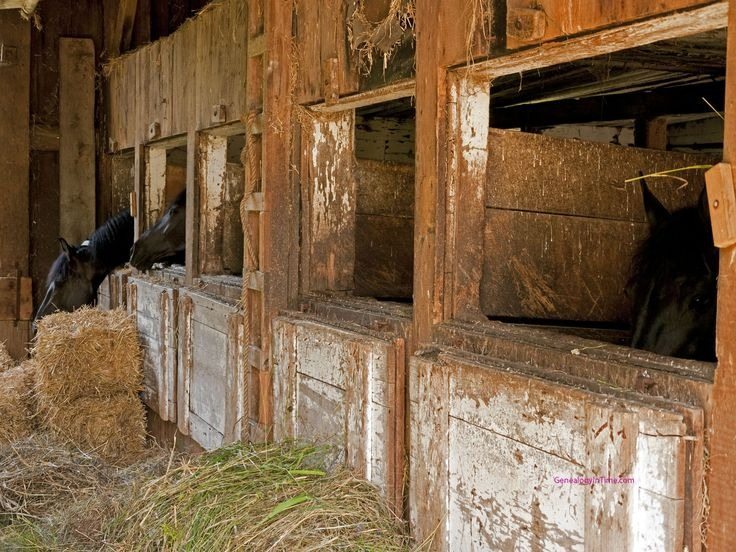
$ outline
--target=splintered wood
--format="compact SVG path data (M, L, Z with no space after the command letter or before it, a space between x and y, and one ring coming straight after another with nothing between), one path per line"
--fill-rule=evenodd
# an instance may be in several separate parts
M404 373L400 367L404 362L404 340L385 334L325 323L316 317L294 314L288 317L278 317L273 320L275 421L274 436L277 440L291 438L313 442L330 442L345 450L344 461L363 477L377 485L396 508L400 510L403 487L403 468L402 455L397 453L397 432L403 432L403 420L397 415L404 412L398 404L404 400L403 381L396 377Z
M702 410L661 400L645 402L637 395L600 388L596 390L583 381L565 384L530 374L523 365L486 359L451 350L443 353L413 357L410 377L411 455L410 519L418 541L436 531L433 549L444 550L528 548L549 550L622 549L700 550L700 533L692 531L699 521L698 487L688 483L688 472L702 473L703 455L692 454L693 440L702 439ZM605 481L580 483L579 478L611 478Z

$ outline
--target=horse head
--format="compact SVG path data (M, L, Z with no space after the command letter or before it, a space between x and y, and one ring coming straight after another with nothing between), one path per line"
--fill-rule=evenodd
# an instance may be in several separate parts
M96 271L94 260L90 247L85 244L78 246L70 245L64 238L59 238L61 253L54 262L48 274L46 283L47 289L45 296L36 313L33 323L35 327L37 321L45 315L58 311L72 311L82 306L93 303L96 295L96 289L93 283Z
M184 189L167 208L163 216L136 241L133 247L130 263L140 270L148 270L156 263L182 263L185 249L185 233L186 191Z
M712 240L709 214L705 189L701 194L698 206L685 208L671 213L661 204L648 187L646 181L641 182L645 210L649 226L649 235L641 244L633 260L631 277L629 284L633 300L633 332L632 347L648 350L664 355L701 360L715 360L715 336L718 256Z

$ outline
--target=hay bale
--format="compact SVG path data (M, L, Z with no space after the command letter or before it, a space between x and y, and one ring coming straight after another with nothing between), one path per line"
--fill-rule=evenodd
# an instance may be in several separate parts
M73 312L60 312L42 318L39 322L33 356L38 368L37 387L40 402L54 406L83 397L108 397L119 394L136 393L142 387L141 354L135 322L126 312L120 309L105 311L88 308L83 308Z
M146 437L144 407L136 394L119 394L107 397L82 397L56 406L45 404L42 409L45 424L54 433L68 440L83 451L92 452L109 461L128 463L137 459L144 452Z
M0 401L0 442L10 442L26 437L34 431L33 419L35 411L33 392L35 370L31 362L27 361L19 366L5 370L0 375L0 393L3 397Z
M15 362L9 354L6 347L4 342L0 342L0 373L1 373L14 366L15 366Z

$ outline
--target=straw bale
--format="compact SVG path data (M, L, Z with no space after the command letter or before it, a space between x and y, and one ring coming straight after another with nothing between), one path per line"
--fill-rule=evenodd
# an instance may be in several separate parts
M58 407L63 402L91 396L106 397L137 392L142 387L141 354L135 322L123 309L105 311L88 308L83 308L72 312L60 312L45 317L39 321L33 356L38 368L37 387L40 402Z
M109 461L127 463L136 459L144 450L146 438L144 407L136 394L120 394L107 397L84 397L56 406L46 404L41 407L45 423L52 432L68 440L83 451L92 452Z
M32 363L28 361L19 366L8 369L0 374L0 393L2 393L2 400L0 400L0 442L7 442L26 437L32 433L33 429L34 404L33 395L33 376L34 372Z
M14 366L15 366L15 362L10 356L8 352L4 342L0 342L0 373Z

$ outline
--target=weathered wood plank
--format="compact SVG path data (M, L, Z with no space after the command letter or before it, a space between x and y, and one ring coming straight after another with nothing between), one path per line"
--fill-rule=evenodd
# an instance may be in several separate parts
M331 290L348 290L353 288L355 213L355 182L352 169L352 157L354 138L354 113L349 112L326 122L314 121L304 146L303 153L307 160L308 172L303 180L303 206L307 208L309 240L308 265L303 265L308 274L310 291Z
M404 359L403 339L387 340L368 330L351 330L322 322L316 318L295 313L287 317L278 317L273 320L274 372L278 380L273 387L277 427L274 434L279 438L289 437L337 443L345 452L344 462L378 486L396 508L401 504L402 488L403 453L395 448L403 442L404 382L397 379L397 373L402 374Z
M707 542L709 550L727 550L736 547L736 534L732 529L736 524L736 494L728 483L736 477L736 464L732 461L736 456L736 409L733 404L736 393L736 365L734 348L736 344L736 245L720 250L716 344L718 363L713 391L713 425L709 447L710 457L710 472L708 478L710 509ZM723 161L736 168L736 0L731 0L728 27L726 93Z
M639 171L647 174L659 171L714 163L717 159L711 155L687 154L547 137L543 135L496 129L490 129L488 137L488 167L486 180L486 206L502 209L583 216L638 222L646 222L639 182L625 183L625 179L639 177ZM650 178L648 184L654 193L670 211L695 204L704 184L705 169L682 171L676 175L687 180L690 184L683 188L680 180L663 178Z
M631 260L638 244L647 234L646 224L628 222L488 208L485 229L484 275L481 285L481 306L484 313L491 316L568 320L627 321L629 314L625 291Z
M71 243L80 243L96 228L95 177L95 54L93 41L88 39L59 38L59 121L60 143L59 155L60 169L60 234Z
M507 13L507 27L509 31L507 38L507 48L513 49L572 35L611 25L621 25L631 21L708 3L708 0L637 0L603 6L598 2L590 0L571 0L562 2L551 0L532 1L528 0L509 0L506 5ZM522 26L517 20L524 9L540 13L544 22L542 33L527 37L513 31Z
M706 6L690 10L661 15L645 21L641 21L567 39L543 44L537 47L478 62L468 69L480 78L492 79L496 77L554 65L603 55L672 38L687 36L727 27L727 2L721 1Z
M582 549L592 544L616 542L634 550L659 545L698 547L699 537L685 529L686 502L692 507L697 495L687 483L687 471L702 466L703 458L687 457L688 442L704 437L684 421L699 412L665 400L645 401L639 396L602 387L595 391L573 380L558 383L547 379L553 375L548 370L530 373L524 365L444 353L437 358L429 355L413 358L410 392L413 424L426 424L433 418L444 420L437 430L421 432L414 425L413 435L423 435L412 443L412 470L412 524L418 539L434 530L434 522L416 511L417 506L440 509L449 522L440 524L438 549L477 547L497 550L523 541L531 549ZM556 481L560 477L633 477L634 483L595 483L593 487ZM433 372L444 374L446 389L440 402L427 393L425 381ZM425 466L448 466L426 478ZM439 447L445 451L442 457L426 457ZM436 481L446 469L450 479ZM646 530L634 530L643 519ZM501 477L488 477L489 472L505 474Z

